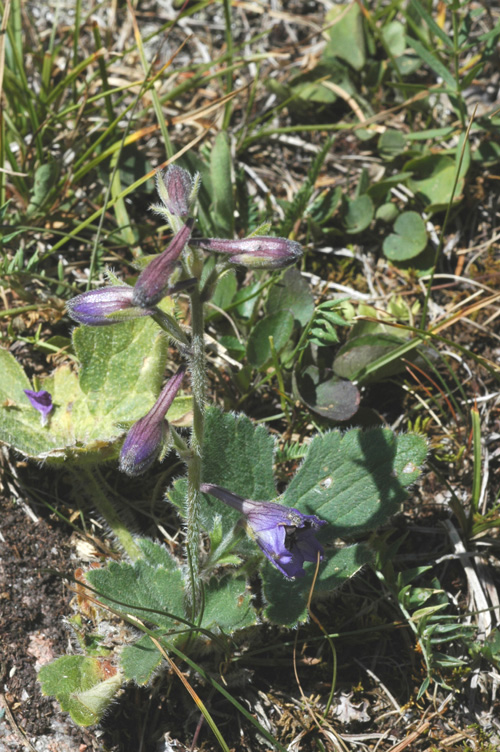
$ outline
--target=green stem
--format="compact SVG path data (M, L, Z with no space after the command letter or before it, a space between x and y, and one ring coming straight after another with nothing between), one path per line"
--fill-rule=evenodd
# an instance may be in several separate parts
M95 468L91 468L83 467L82 471L87 482L86 485L89 491L89 498L106 522L124 550L131 559L135 560L141 557L141 552L112 504L103 492L95 476Z
M190 297L191 301L192 353L190 361L191 371L191 381L193 396L193 424L190 443L190 458L188 464L188 484L186 504L187 531L186 536L186 553L189 569L189 579L186 589L187 599L193 615L193 621L199 610L201 605L199 549L200 545L200 504L201 500L200 489L202 469L202 453L204 422L205 390L204 316L203 305L198 285L191 293Z
M232 93L233 88L233 81L231 68L233 63L233 43L232 34L231 11L231 4L230 0L223 0L224 15L225 21L225 31L228 60L228 70L226 78L226 94ZM226 103L223 122L223 130L227 130L231 117L233 104L231 100Z

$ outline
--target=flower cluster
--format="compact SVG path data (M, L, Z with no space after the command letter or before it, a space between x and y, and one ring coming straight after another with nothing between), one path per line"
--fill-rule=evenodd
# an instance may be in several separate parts
M151 260L141 271L134 286L116 283L102 289L85 292L68 302L68 313L76 322L88 326L107 326L150 315L166 330L181 352L191 358L192 392L200 392L194 365L198 344L194 329L191 341L173 318L157 307L165 296L199 283L202 266L202 250L222 256L212 275L213 279L229 265L242 265L248 268L278 270L296 262L303 255L301 246L292 240L267 236L253 236L237 240L192 237L195 220L191 215L201 180L174 164L157 176L157 189L162 203L151 208L162 215L172 230L172 238L166 249ZM264 554L286 578L304 575L303 563L323 558L323 551L314 534L324 522L313 515L307 515L276 503L251 501L237 496L226 489L212 484L202 484L201 489L240 511L246 521L246 527ZM158 458L162 458L168 447L169 426L166 415L182 383L186 369L183 365L166 383L152 408L130 428L122 446L119 464L121 470L131 476L140 475L149 469ZM26 392L30 401L41 413L44 421L52 408L44 393ZM182 269L181 275L173 274L180 265ZM199 305L203 306L203 298L198 294Z

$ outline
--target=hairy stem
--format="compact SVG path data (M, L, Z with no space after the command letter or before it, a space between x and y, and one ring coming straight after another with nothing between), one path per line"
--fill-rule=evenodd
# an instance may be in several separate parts
M201 501L200 490L202 467L202 452L204 421L205 393L204 313L198 285L191 293L192 354L190 359L191 377L193 396L193 425L190 443L190 458L188 464L188 486L186 504L187 529L186 538L186 553L189 570L189 576L186 589L188 603L194 618L198 613L201 605L199 549L200 545L200 505Z
M102 516L123 549L132 560L136 560L141 556L141 552L124 523L120 518L113 505L102 490L95 476L95 469L86 467L81 469L87 483L82 485L88 490L88 498Z

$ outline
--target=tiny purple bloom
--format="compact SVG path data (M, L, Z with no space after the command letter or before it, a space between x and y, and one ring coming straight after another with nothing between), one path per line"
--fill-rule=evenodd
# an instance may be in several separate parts
M318 553L322 561L323 549L315 537L315 533L320 526L328 523L312 515L305 515L297 510L274 502L254 501L243 498L219 486L211 484L201 484L201 491L212 495L245 515L247 528L269 561L287 578L302 577L305 573L303 566L304 561L316 562Z
M162 174L157 174L157 188L160 195L165 202L167 208L171 214L177 217L184 218L189 215L190 203L190 198L193 188L193 181L189 172L175 164L168 166L167 170ZM162 190L159 184L161 179L166 190L166 195Z
M165 296L171 275L185 246L189 240L194 222L193 218L189 219L186 223L175 235L165 250L151 261L147 267L141 272L133 289L133 303L143 308L149 308L155 305Z
M53 408L52 398L49 392L43 390L36 392L32 390L25 389L24 391L33 407L40 413L42 427L47 424L49 414Z
M160 454L167 436L168 426L165 416L173 401L181 385L185 372L185 367L181 366L173 377L169 379L163 388L157 400L149 412L132 426L125 439L120 455L120 470L130 476L142 475L153 464Z
M68 301L67 305L69 316L79 323L91 326L105 326L118 323L127 319L112 315L125 310L129 311L129 318L136 318L152 314L152 310L136 307L133 301L134 287L126 286L111 286L85 292Z
M230 255L229 263L243 265L250 268L273 269L279 269L284 268L296 262L302 255L302 247L298 242L283 238L263 236L256 236L236 240L203 238L190 240L190 243L206 250Z

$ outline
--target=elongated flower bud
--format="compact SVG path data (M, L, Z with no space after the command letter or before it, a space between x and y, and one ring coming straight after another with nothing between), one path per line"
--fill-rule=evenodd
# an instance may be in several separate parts
M176 234L165 250L155 258L151 262L140 274L133 291L133 301L135 305L145 308L150 308L155 305L163 298L167 291L170 277L186 244L189 240L194 222L193 218L189 219L183 227Z
M323 559L323 548L314 536L321 525L328 524L314 515L306 515L297 510L274 502L256 501L245 499L222 487L212 484L201 484L200 490L211 495L240 512L244 516L247 530L254 539L268 560L288 579L306 574L303 568L304 561L316 562L318 556Z
M112 286L94 290L88 291L72 299L67 302L68 312L71 318L81 324L92 326L104 326L111 325L130 318L136 318L152 314L153 311L135 306L133 300L134 287L126 286ZM115 315L124 311L128 311L126 318Z
M187 171L175 164L168 166L167 170L162 174L157 173L157 190L168 211L174 216L182 218L187 217L189 213L191 196L193 189L193 181L191 175Z
M134 476L142 474L153 464L160 454L167 436L168 426L165 416L173 401L181 385L185 372L185 367L181 366L176 373L164 386L157 400L149 412L132 426L126 437L121 451L119 464L120 470L130 476Z
M230 255L229 263L243 265L250 268L273 269L279 269L284 268L296 262L302 255L302 248L298 242L283 238L264 236L255 236L237 240L204 238L190 240L191 245L198 246L206 250Z

